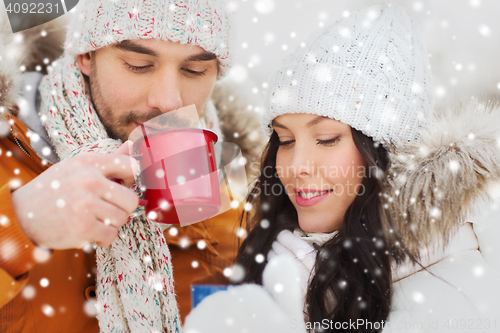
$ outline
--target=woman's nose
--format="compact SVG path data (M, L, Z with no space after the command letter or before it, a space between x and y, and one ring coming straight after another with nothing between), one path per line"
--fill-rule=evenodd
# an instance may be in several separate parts
M300 144L296 144L293 153L290 165L288 171L295 177L306 177L313 176L315 171L315 164L313 156L311 154L311 148Z

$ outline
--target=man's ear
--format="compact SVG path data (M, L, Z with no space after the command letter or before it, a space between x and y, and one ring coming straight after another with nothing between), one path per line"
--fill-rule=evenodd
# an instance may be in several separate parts
M92 56L89 51L88 53L82 54L77 55L77 59L80 70L84 75L89 76L90 76L91 68L91 56Z

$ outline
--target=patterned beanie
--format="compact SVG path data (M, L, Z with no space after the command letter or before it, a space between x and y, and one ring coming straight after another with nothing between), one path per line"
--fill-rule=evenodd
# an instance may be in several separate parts
M361 10L335 22L315 33L307 40L304 47L300 47L285 59L282 66L271 75L265 103L265 110L262 118L264 129L268 134L272 133L272 121L280 115L294 113L307 113L329 117L351 126L384 145L391 143L398 145L419 141L418 131L420 126L426 126L425 118L432 108L432 85L427 52L422 42L419 30L402 7L376 5Z
M231 64L230 48L231 44L231 13L226 2L221 0L81 0L76 8L75 16L68 28L65 45L66 51L74 55L86 53L124 40L143 39L149 38L196 45L216 55L219 61L219 74L224 75Z

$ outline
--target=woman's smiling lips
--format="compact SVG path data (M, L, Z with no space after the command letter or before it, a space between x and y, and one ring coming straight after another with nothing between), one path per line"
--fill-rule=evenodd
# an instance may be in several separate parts
M295 193L295 197L296 201L299 206L310 206L314 205L323 200L334 191L332 190L326 190L322 191L306 189L296 189L298 188L294 189Z

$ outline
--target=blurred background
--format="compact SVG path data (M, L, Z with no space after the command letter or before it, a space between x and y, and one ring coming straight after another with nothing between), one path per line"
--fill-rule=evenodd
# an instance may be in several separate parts
M421 24L429 54L431 67L434 77L435 102L438 106L454 104L472 97L495 101L500 98L500 0L458 0L402 1L391 2L404 5L413 17ZM239 85L248 94L254 96L252 108L259 110L268 79L273 69L278 68L282 59L300 45L312 32L328 23L366 5L384 2L382 1L328 0L238 0L231 3L236 12L236 27L237 33L234 51L236 62L228 79Z

